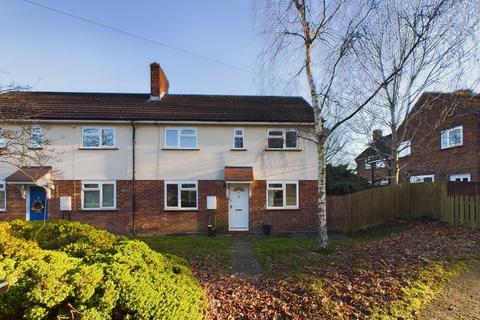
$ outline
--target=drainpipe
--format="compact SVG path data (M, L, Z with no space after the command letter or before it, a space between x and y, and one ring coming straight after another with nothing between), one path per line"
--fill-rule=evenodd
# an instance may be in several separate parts
M135 175L136 171L136 164L135 166L136 158L135 150L136 142L136 128L134 122L135 121L131 121L132 131L132 232L134 236L136 233L136 177Z

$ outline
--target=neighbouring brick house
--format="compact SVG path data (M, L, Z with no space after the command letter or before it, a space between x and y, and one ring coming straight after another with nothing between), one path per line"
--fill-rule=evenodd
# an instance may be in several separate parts
M26 121L31 128L31 149L42 148L42 139L51 141L55 151L55 161L40 167L30 166L20 170L2 164L0 171L0 220L9 220L17 218L30 220L61 219L90 223L117 233L189 233L206 232L208 224L215 224L219 231L259 231L262 224L270 224L273 232L315 232L317 228L316 203L316 185L317 173L316 144L298 138L297 131L312 127L314 119L311 106L301 97L186 95L168 94L169 84L166 76L158 64L152 62L151 67L151 94L60 92L16 92L0 95L0 106L3 110L3 118ZM27 116L15 111L17 101L32 107L33 112ZM9 145L1 141L4 148Z
M400 182L452 181L480 181L480 95L474 94L470 91L458 91L451 93L437 93L427 92L422 95L398 130L404 137L399 149ZM390 143L391 135L383 136L381 130L374 130L370 146L361 153L356 159L358 174L376 185L390 184Z

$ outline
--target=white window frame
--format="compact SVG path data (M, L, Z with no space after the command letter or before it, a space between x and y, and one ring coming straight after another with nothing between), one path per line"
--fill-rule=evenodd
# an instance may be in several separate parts
M375 163L375 167L378 168L386 168L386 164L385 161L387 160L377 160L373 163Z
M430 182L435 182L435 175L433 174L430 174L426 175L420 175L410 176L409 181L411 183L422 183L426 181L423 181L426 178L432 178L432 181ZM422 181L418 181L419 180L420 180Z
M299 148L299 143L298 130L294 129L286 128L269 128L267 131L267 150L298 150ZM270 137L270 132L272 132L273 131L280 131L282 132L283 144L282 148L272 148L268 146L268 140ZM286 133L290 131L292 131L296 132L296 146L294 147L287 147L286 144ZM280 136L272 136L272 138L280 138Z
M365 169L370 169L372 168L371 163L367 157L365 160Z
M109 149L116 148L116 129L113 127L104 127L84 126L86 127L82 127L82 133L81 137L82 141L82 149ZM89 129L96 129L98 132L99 142L99 146L85 146L84 143L84 131ZM107 130L113 130L113 145L111 146L105 146L101 143L103 143L103 130Z
M198 181L190 180L191 181L184 180L186 181L181 181L167 180L169 181L164 181L164 209L167 210L174 210L191 211L198 210L198 202L199 194L198 185ZM194 207L181 207L181 192L182 190L186 190L191 191L195 190L196 192L196 206ZM178 202L177 206L168 206L167 203L167 185L169 185L170 184L176 184L177 186L177 196ZM182 188L181 185L183 184L195 184L195 189L191 188Z
M81 180L81 209L86 211L113 210L117 210L117 195L116 180ZM84 191L99 191L99 208L84 208ZM113 184L113 207L103 207L103 188L102 186L107 184ZM85 188L84 185L87 184L98 184L98 188Z
M461 146L463 146L463 136L464 138L463 130L463 126L457 126L441 131L440 139L440 143L441 149L446 149ZM456 144L450 144L450 133L458 129L460 129L461 134L460 137L460 143Z
M449 177L449 181L456 181L455 179L459 178L463 180L459 180L463 182L464 177L465 178L469 179L466 181L470 182L471 180L471 174L469 173L460 173L458 174L451 174Z
M198 149L198 133L197 128L190 128L166 127L164 131L164 148L169 149ZM177 146L168 146L167 143L167 131L171 131L177 131ZM181 144L181 137L195 137L195 146L193 147L182 147ZM195 132L194 135L186 134L182 134L181 131L184 130L192 130Z
M44 132L43 127L36 125L34 126L32 126L30 130L30 148L33 149L41 149L43 148L44 140ZM33 138L35 129L40 131L40 143L37 145L34 144L34 140Z
M299 182L298 180L292 181L279 181L271 180L266 182L266 208L269 210L276 210L295 209L299 209ZM269 190L282 190L283 192L283 206L281 207L270 207L268 202ZM295 184L296 186L296 205L292 206L292 205L287 206L286 203L286 185L289 184ZM269 185L272 184L282 184L282 188L270 188Z
M2 212L6 211L7 207L7 192L6 187L7 189L6 181L0 181L0 192L3 192L4 201L5 205L5 207L3 208L0 207L0 212Z
M411 140L405 140L407 141L402 141L399 145L398 150L397 148L398 158L402 158L410 155L411 153Z
M245 144L245 129L243 128L234 128L233 130L233 134L232 149L239 150L244 150L246 149ZM242 148L237 148L235 145L235 139L237 138L242 138ZM241 131L242 132L240 136L239 134L238 136L237 131Z

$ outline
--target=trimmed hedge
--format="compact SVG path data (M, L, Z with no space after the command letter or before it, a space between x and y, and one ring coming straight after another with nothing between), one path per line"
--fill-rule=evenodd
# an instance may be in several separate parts
M85 224L66 222L57 222L37 223L22 221L16 221L9 223L0 223L0 279L6 279L10 285L9 291L0 295L0 319L48 319L72 316L83 319L199 319L204 317L206 303L204 291L193 276L185 261L175 256L156 253L142 242L119 237Z

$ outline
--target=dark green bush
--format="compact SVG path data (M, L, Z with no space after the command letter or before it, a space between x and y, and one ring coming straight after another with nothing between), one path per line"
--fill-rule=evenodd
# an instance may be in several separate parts
M0 296L0 319L50 319L58 317L66 317L72 312L76 318L89 319L203 319L205 307L204 292L192 275L185 261L175 256L167 256L154 252L144 243L119 237L83 224L62 222L35 223L16 221L11 223L0 223L0 279L6 279L10 285L9 290Z

